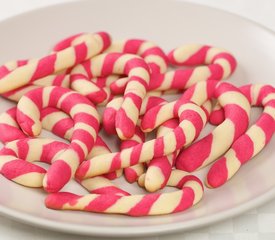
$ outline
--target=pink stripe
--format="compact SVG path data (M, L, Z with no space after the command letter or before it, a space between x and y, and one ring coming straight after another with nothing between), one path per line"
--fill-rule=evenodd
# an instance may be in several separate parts
M193 189L189 187L184 187L182 190L182 197L180 202L176 208L174 209L173 213L179 212L184 210L190 208L193 204L195 197Z
M88 51L87 46L85 43L80 43L82 44L79 44L74 47L75 57L75 64L73 65L77 65L77 64L82 62L83 61L87 58Z
M48 193L60 191L59 190L70 180L72 172L71 171L71 167L63 160L56 160L51 166L48 171L47 174L47 180L46 185L44 188ZM59 170L63 169L62 170L62 171Z
M144 68L145 70L149 72L148 66L143 59L138 58L134 58L132 59L127 61L124 68L124 73L128 75L131 70L138 67Z
M90 99L92 103L97 104L102 102L107 98L107 94L104 90L100 89L99 90L92 92L91 92L87 95L85 96ZM90 80L89 83L89 84L93 84ZM96 84L94 85L97 87L99 87Z
M10 73L9 69L5 66L4 65L0 67L0 81L1 79L2 78L3 78L8 74Z
M227 180L228 176L228 172L226 164L226 158L224 157L222 157L213 164L207 174L207 181L210 186L215 188L220 186L224 184ZM244 152L246 151L241 150Z
M52 54L50 55L40 59L37 66L36 65L36 69L30 80L31 81L33 81L51 74L55 72L55 63L57 56L56 54Z
M242 165L253 157L254 149L254 144L250 137L246 134L245 134L236 140L236 142L232 145L232 149L236 152L236 156L240 162Z
M68 117L69 118L62 119L57 122L56 123L51 130L54 134L60 137L64 138L68 130L72 129L73 128L74 124L72 119Z
M156 55L162 58L167 65L168 61L168 60L165 54L162 49L156 46L154 47L152 47L144 51L141 56L143 58L150 55Z
M138 177L137 172L130 167L128 167L124 169L124 173L125 177L129 183L135 183L133 182L137 181Z
M196 134L195 133L195 137L196 139L199 135L204 125L203 121L200 115L200 114L193 110L184 110L180 115L180 120L187 120L191 122L195 128Z
M4 144L5 143L19 139L27 138L26 137L26 135L19 129L17 127L11 126L7 124L0 123L0 142L1 140Z
M130 160L130 166L136 165L139 161L140 156L142 149L143 144L137 144L133 149L131 153Z
M114 109L110 107L108 107L104 110L103 117L103 126L106 133L114 135L115 134L116 134L115 124L115 120L117 111Z
M131 39L126 41L124 47L123 52L126 53L136 54L138 51L141 45L141 44L145 42L144 40L135 39Z
M92 192L90 193L97 194L104 194L109 195L107 194L114 195L126 196L130 195L129 193L117 187L113 186L108 186L100 188L90 191Z
M111 45L111 39L110 35L106 32L97 32L96 34L100 35L101 39L103 42L103 46L101 52L106 49Z
M154 156L158 156L159 157L164 155L164 144L163 137L160 137L155 140L154 149Z
M78 180L82 180L84 176L86 176L87 173L90 168L91 161L85 161L80 165L82 166L78 168L75 174L75 176Z
M183 150L182 151L177 158L176 163L176 168L190 172L191 172L195 170L200 167L205 159L210 155L211 151L212 142L213 136L214 135L210 134L209 135L205 137L198 142L196 142L189 147Z
M1 174L7 178L11 180L22 175L30 173L38 173L45 174L46 172L46 170L39 166L23 160L19 159L18 160L14 160L4 164L4 165L1 170Z
M62 86L64 79L66 76L67 75L61 74L59 75L58 75L54 78L53 82L53 86Z
M208 65L208 68L210 72L210 77L209 75L208 80L221 80L223 77L224 71L221 65L217 64L210 64L212 65Z
M157 201L160 196L160 194L158 193L154 193L152 194L144 195L144 197L133 207L132 207L128 213L129 215L134 216L143 216L148 215L153 204Z
M42 153L41 154L41 158L40 160L49 164L51 164L54 157L59 151L64 150L68 148L68 145L64 143L56 141L54 141L51 143L43 145Z
M247 129L249 121L249 117L246 112L243 108L236 104L227 104L224 108L225 114L225 118L229 119L233 122L235 126L234 139L235 140L244 133Z
M183 69L179 69L174 71L174 76L171 83L170 88L173 89L185 89L188 82L194 70L193 69L189 69L181 70Z
M157 115L162 107L160 104L159 106L155 106L157 107L152 108L146 112L142 119L141 124L141 128L145 130L146 129L153 129L156 124L156 121Z
M183 147L186 143L186 137L184 132L182 128L178 127L173 130L176 137L176 149L179 149Z
M205 64L206 55L208 51L211 47L206 45L207 46L202 46L198 51L194 53L187 59L183 62L180 63L180 65L192 66L196 65L200 65ZM179 62L178 64L175 65L179 65ZM183 54L184 56L184 53Z
M165 74L152 74L151 78L149 82L148 89L147 88L148 92L150 90L154 90L160 87L162 84L164 80L165 76Z
M18 151L18 155L17 153L18 158L22 159L26 159L28 155L29 151L29 140L31 139L27 138L25 139L24 139L20 141L19 140L16 144Z
M273 135L275 130L275 122L273 118L268 114L267 113L263 113L259 119L257 120L256 125L258 126L264 131L265 135L265 144L267 144L269 142Z
M124 109L122 108L120 108L117 112L116 116L116 120L115 125L116 123L116 128L120 129L123 135L127 138L131 138L133 136L135 129L135 124L126 114Z
M53 49L53 51L57 52L65 49L66 48L70 47L71 46L73 41L78 37L84 33L79 33L77 34L76 34L64 39L65 40L62 40L55 45Z
M80 196L72 193L66 192L60 192L58 193L50 194L46 197L45 201L45 205L49 208L56 209L62 209L62 207L66 204L73 206L76 204L77 204L78 199L82 197Z
M228 61L230 65L231 71L232 72L234 71L237 65L236 59L230 54L228 53L220 53L216 55L215 56L212 60L212 62L214 62L218 59L224 59Z
M130 92L124 95L124 101L128 98L130 98L134 104L136 108L140 109L142 102L142 98L136 94L131 92Z
M119 53L109 53L111 54L107 54L104 60L101 72L101 76L107 76L113 73L113 69L114 65L123 54Z
M17 119L18 123L23 130L24 128L24 132L28 134L28 135L33 137L34 135L32 131L32 126L34 125L34 121L29 117L19 110L17 110Z
M114 156L116 157L113 157L112 162L110 168L108 172L112 172L117 170L121 168L121 158L120 153L118 153ZM82 169L82 166L81 167Z
M84 210L94 212L103 212L116 203L121 197L121 196L114 195L110 195L102 194L104 195L99 195L86 206L85 206Z

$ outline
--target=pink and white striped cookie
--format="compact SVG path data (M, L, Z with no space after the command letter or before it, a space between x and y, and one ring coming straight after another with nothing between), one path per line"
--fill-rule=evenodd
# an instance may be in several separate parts
M81 196L67 192L61 192L48 195L45 201L45 203L48 208L59 210L77 210L101 213L110 213L123 214L131 216L141 216L160 215L184 211L197 203L202 199L203 193L203 186L200 180L196 177L177 170L177 172L171 174L168 184L180 189L177 191L166 193L153 193L145 195L136 195L124 196L112 194L108 195L104 194L92 194Z
M214 131L187 148L183 149L177 158L176 163L176 167L179 169L190 172L194 171L207 165L215 160L227 151L233 142L246 131L249 123L250 111L250 105L246 97L241 92L239 89L228 83L219 83L216 87L213 95L223 107L225 111L225 120L213 130ZM200 93L195 90L187 94L183 94L183 99L197 99Z
M17 120L23 132L30 136L36 136L40 134L42 125L40 119L42 109L48 107L53 107L58 108L70 115L74 122L74 129L72 136L71 143L66 151L63 152L55 161L49 169L44 179L44 187L46 191L51 192L59 191L73 176L79 164L83 161L94 145L97 135L99 127L99 123L98 114L93 104L85 97L77 93L67 89L59 87L44 87L32 91L23 96L18 103L17 114Z
M64 49L58 52L49 55L39 59L33 60L27 64L19 67L9 73L5 75L0 78L0 94L17 89L18 88L26 85L34 81L73 66L101 53L103 51L110 45L110 36L104 32L99 32L101 33L88 34L79 41L73 46Z
M254 85L250 84L242 87L240 89L242 92L248 99L252 106L260 106L264 107L263 113L256 122L247 131L236 140L228 151L212 165L207 175L206 184L208 187L215 188L221 186L234 176L238 171L241 167L244 164L250 160L264 148L269 142L275 130L275 90L272 86L268 85L262 85L258 84Z
M17 140L7 143L5 147L0 150L0 173L8 179L13 181L19 184L29 187L42 187L42 183L47 170L31 162L38 161L44 162L48 164L52 164L53 160L66 149L68 148L68 145L59 141L48 139L39 138L35 139L31 138L26 138Z

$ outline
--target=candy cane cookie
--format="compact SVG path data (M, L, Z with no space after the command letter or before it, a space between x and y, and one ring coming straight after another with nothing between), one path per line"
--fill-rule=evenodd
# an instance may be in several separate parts
M246 131L249 123L250 111L251 107L246 97L241 92L239 89L228 83L220 83L215 87L214 96L224 109L225 111L225 120L219 125L209 134L187 148L183 149L176 159L176 168L186 171L191 172L203 167L214 161L228 150L234 141ZM189 92L185 95L183 94L182 98L193 99L198 98L197 93L195 90L194 92Z
M208 79L219 80L227 78L233 73L235 69L237 64L236 60L233 55L226 50L219 48L206 45L194 44L186 44L171 51L168 55L168 59L170 64L178 66L186 66L205 65L209 66L204 66L193 69L192 75L204 75L204 78Z
M236 60L232 54L225 50L220 48L212 47L205 45L191 44L187 44L173 50L168 54L168 59L170 64L177 66L196 66L190 69L178 69L166 72L157 76L152 77L148 87L148 91L164 91L173 89L182 90L186 89L196 83L201 81L205 81L210 79L215 80L220 80L228 78L234 71L237 64ZM116 89L117 92L122 91L125 86L123 82L118 80L112 84L112 88ZM195 65L202 65L202 64L207 66L197 66Z
M207 118L205 112L197 105L188 101L187 101L178 108L178 113L180 120L179 126L172 131L166 134L165 136L142 143L130 148L125 149L120 152L110 153L112 154L106 154L92 158L82 163L75 175L80 179L85 179L89 177L95 176L114 171L118 169L128 167L140 163L149 161L155 158L171 154L182 147L189 144L197 137L204 126Z
M181 174L178 173L175 177L173 176L177 174L171 174L174 178L169 181L169 185L178 188L179 190L167 193L153 193L145 195L132 195L128 196L99 194L92 194L81 196L67 192L61 192L48 195L45 200L45 203L48 208L59 210L77 210L101 213L111 213L122 214L132 216L142 216L159 215L180 212L186 210L200 201L203 195L203 186L200 180L196 177L191 175Z
M101 52L105 50L110 44L110 37L107 33L101 32L102 33L89 34L79 43L74 46L72 46L60 51L39 59L31 61L31 62L23 66L17 68L13 71L3 77L0 78L0 94L10 91L23 86L32 82L35 80L42 78L55 73L59 71L73 66L84 61L85 60L97 55Z
M146 89L148 85L150 78L149 68L143 59L135 55L130 54L112 53L107 54L101 54L83 63L76 66L71 73L71 88L83 94L84 90L88 92L94 91L88 87L90 82L89 79L100 76L107 76L111 74L126 75L130 77L125 90L122 104L118 111L117 111L115 123L116 127L116 131L120 139L126 139L132 137L135 131L135 127L137 123L140 114L139 114L142 101L146 94ZM83 84L85 84L85 89L83 90Z
M13 181L19 184L29 187L42 187L43 179L46 173L45 169L30 162L39 161L44 162L51 165L53 159L62 152L67 149L68 145L59 141L48 139L39 138L35 139L29 138L25 138L23 139L17 140L7 143L5 147L0 150L0 173L8 179Z
M213 164L208 172L206 182L206 186L213 188L219 187L225 183L235 175L241 167L244 164L250 160L264 148L269 142L275 130L275 90L272 86L268 85L263 85L257 84L255 85L247 85L240 88L240 89L246 96L249 100L252 106L262 106L264 109L262 114L256 122L247 130L245 134L239 137L233 144L231 148L227 151L225 155L220 158Z
M92 148L96 138L99 127L99 123L98 114L93 104L85 97L77 93L67 89L59 87L44 87L29 92L19 100L17 110L17 120L23 132L30 136L36 136L40 134L41 128L41 123L40 119L41 113L41 109L48 107L55 107L60 109L69 115L74 121L74 130L72 134L71 144L69 145L68 149L61 154L50 167L44 179L44 183L43 184L46 191L51 192L60 190L73 176L80 162L82 162Z

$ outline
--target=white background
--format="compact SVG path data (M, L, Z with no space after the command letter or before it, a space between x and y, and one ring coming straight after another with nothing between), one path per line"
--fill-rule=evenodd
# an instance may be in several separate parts
M265 240L275 240L275 199L273 201L261 207L252 210L235 218L204 228L179 234L146 238L141 238L144 240L150 239L155 240L159 239L162 240L184 239L193 240L217 240L215 239L230 240L234 239L243 240L254 240L258 239ZM190 2L199 3L232 12L257 22L275 31L275 16L274 12L275 6L275 1L269 0L187 0ZM29 239L36 240L69 239L97 239L95 238L78 236L59 233L36 228L31 226L24 225L0 216L0 240L18 239L22 240ZM67 0L8 0L0 0L0 20L10 17L19 13L49 5L69 1ZM0 34L0 44L1 42L1 32Z

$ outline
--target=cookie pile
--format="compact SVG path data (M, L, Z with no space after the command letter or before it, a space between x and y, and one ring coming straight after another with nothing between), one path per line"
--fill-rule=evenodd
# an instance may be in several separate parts
M102 213L115 213L136 216L158 215L179 212L191 207L202 199L204 187L200 179L194 175L196 171L212 163L206 177L205 186L215 188L224 184L248 161L263 149L270 140L275 130L275 90L273 86L256 84L237 87L221 80L229 78L236 68L237 62L233 55L226 50L206 45L190 44L176 48L167 54L153 42L137 39L113 41L107 32L76 34L58 42L47 56L37 59L12 61L0 66L0 95L17 103L17 106L10 109L0 115L0 139L5 145L0 151L0 173L8 179L24 186L42 188L48 193L45 203L48 208L78 210ZM130 183L136 183L150 193L142 195L132 195L115 184L111 181L122 176ZM90 192L83 196L68 192L62 192L62 189L72 178ZM112 152L101 136L102 132L116 136L119 141L120 152ZM260 106L264 109L262 115L248 130L251 106ZM43 138L39 136L43 128L66 140L66 143L55 139ZM196 140L207 123L217 125L213 131L199 140ZM167 102L163 95L178 94L179 98L172 102ZM179 189L173 192L159 192L168 185ZM33 162L43 161L51 166L47 170ZM147 134L155 134L155 138L147 141ZM104 107L104 114L99 114L98 107Z

